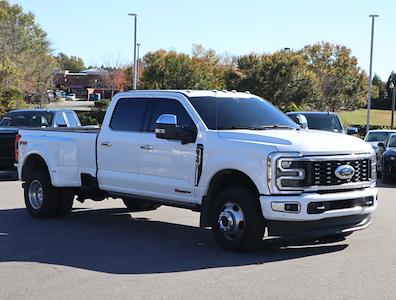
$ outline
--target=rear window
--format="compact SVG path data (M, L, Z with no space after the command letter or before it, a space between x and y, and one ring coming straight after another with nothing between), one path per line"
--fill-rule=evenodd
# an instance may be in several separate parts
M388 132L369 132L366 138L366 142L382 142L386 140L389 134Z
M337 115L332 114L328 114L322 113L324 114L305 114L303 115L307 118L308 124L308 128L311 129L321 130L335 132L342 132L342 128L341 124Z
M143 125L149 102L149 99L139 99L135 98L131 99L125 98L119 100L114 110L110 124L110 128L114 130L121 131L143 131Z
M31 112L14 112L8 113L0 123L1 128L2 127L46 127L52 125L53 114L49 112L43 111L33 111Z

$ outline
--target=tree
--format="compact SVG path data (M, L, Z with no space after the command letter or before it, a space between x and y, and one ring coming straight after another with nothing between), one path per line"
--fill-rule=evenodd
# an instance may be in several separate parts
M142 87L148 89L224 89L224 84L223 75L224 69L219 63L219 58L213 50L205 50L201 45L194 45L192 56L186 54L162 50L147 53L144 58L144 65L141 83Z
M56 59L59 65L62 70L68 70L71 72L79 72L85 69L85 65L83 59L76 56L70 56L70 57L64 53L60 52L56 57Z
M317 97L319 91L317 78L313 72L309 70L303 56L299 53L279 51L272 54L266 54L260 55L252 53L248 55L242 56L237 59L237 67L226 71L225 76L226 85L227 89L236 89L244 91L249 91L255 94L259 95L268 100L282 109L286 110L293 104L296 106L309 105L314 102Z
M113 96L115 91L120 91L124 90L126 83L125 71L124 68L118 67L107 67L109 68L105 68L105 72L103 72L102 79L102 81L105 87L111 90L111 99Z
M23 94L44 94L46 89L52 87L52 74L55 67L55 61L52 57L50 46L45 33L35 22L33 13L24 13L22 7L18 5L11 5L5 0L0 0L0 81L0 90L6 91L13 90L17 90L21 91L20 96Z
M321 92L321 98L319 98L313 103L315 108L329 110L333 111L343 109L355 110L362 107L366 104L367 86L367 77L364 71L363 72L357 64L357 58L351 55L351 50L345 46L328 43L317 43L319 44L305 46L301 52L304 56L306 60L310 70L314 72L319 80Z

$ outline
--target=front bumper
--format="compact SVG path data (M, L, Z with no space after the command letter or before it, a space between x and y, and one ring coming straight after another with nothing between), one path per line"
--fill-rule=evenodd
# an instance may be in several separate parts
M326 194L312 193L304 193L300 195L288 196L260 195L260 202L263 215L267 222L268 229L270 235L286 236L287 235L299 235L320 236L334 234L362 229L366 228L370 223L371 213L376 209L377 203L377 195L378 193L376 188L367 188L360 190ZM333 209L319 213L308 213L310 204L330 202L360 199L365 199L368 198L373 199L373 204L370 206L356 206L345 208ZM298 212L285 212L273 210L273 203L281 204L292 203L298 203L300 208Z

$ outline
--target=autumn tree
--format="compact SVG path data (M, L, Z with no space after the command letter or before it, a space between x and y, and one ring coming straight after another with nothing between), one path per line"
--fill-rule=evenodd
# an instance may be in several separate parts
M301 52L306 60L310 70L316 74L320 84L321 96L314 103L313 107L317 109L334 111L343 109L352 110L360 108L366 104L367 86L367 77L364 71L358 65L356 57L352 56L350 48L340 45L336 45L329 43L317 43L319 44L305 46Z
M248 91L261 96L286 111L290 105L299 106L307 106L314 102L317 97L319 92L317 79L314 73L308 69L305 59L300 53L281 51L270 54L265 54L261 55L252 53L238 58L236 68L227 70L225 74L227 89L235 89L243 91Z
M147 89L220 89L224 88L224 82L223 75L224 71L221 64L219 64L219 58L213 50L207 50L199 45L194 45L192 55L171 51L161 50L147 53L144 58L144 65L141 83L141 87Z
M70 56L70 57L64 53L60 52L56 57L56 59L59 65L62 70L68 70L71 72L79 72L85 69L85 65L83 59L79 57L75 56Z
M34 15L30 12L24 13L22 7L18 5L10 5L8 1L4 0L0 0L0 82L0 91L5 95L8 91L15 95L19 93L14 92L18 90L20 95L25 94L40 94L45 95L45 91L52 86L52 74L57 62L53 59L49 43L45 33L35 21Z

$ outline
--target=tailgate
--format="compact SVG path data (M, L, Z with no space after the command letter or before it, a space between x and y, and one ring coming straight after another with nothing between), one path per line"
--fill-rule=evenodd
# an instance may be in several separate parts
M1 171L6 170L10 170L14 169L15 155L15 139L17 132L15 131L11 131L1 132L0 130L0 169Z

